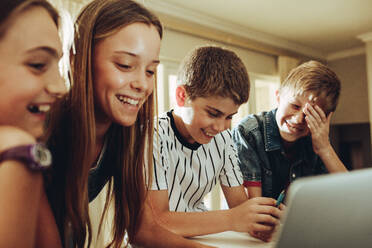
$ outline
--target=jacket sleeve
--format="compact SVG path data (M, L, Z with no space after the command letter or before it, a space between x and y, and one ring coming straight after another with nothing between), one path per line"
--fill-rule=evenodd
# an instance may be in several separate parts
M261 186L261 172L260 159L258 153L256 139L252 133L255 129L258 133L258 127L252 126L255 123L246 123L250 121L258 123L255 119L248 119L233 129L233 138L238 156L238 163L242 172L244 180L244 186Z

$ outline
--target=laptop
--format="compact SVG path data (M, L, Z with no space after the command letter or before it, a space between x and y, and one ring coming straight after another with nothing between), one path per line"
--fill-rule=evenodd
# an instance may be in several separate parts
M348 173L342 173L297 179L290 187L286 199L287 208L274 247L279 248L356 248L372 247L372 168L353 171Z

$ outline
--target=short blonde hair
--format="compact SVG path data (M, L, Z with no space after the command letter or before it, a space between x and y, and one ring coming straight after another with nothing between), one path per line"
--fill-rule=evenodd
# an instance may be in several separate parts
M281 92L288 90L292 91L294 95L303 95L306 93L312 93L316 97L324 98L325 102L324 110L327 114L334 111L335 111L338 101L340 93L341 88L341 84L339 79L335 73L328 67L321 63L317 61L308 61L291 70L287 77L282 83L278 91Z

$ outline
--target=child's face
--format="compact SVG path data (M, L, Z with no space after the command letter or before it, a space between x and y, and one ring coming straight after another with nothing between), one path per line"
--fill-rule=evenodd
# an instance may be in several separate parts
M288 89L286 89L281 92L277 92L277 97L278 107L276 115L276 120L279 130L282 139L288 142L293 142L297 140L302 137L306 136L310 134L305 118L304 110L307 103L313 105L317 104L320 108L324 109L324 102L322 98L316 97L311 93L306 93L303 95L294 95L292 91Z
M160 39L159 33L154 26L150 26L142 23L135 23L124 27L114 34L101 41L95 46L93 62L94 70L94 89L96 105L96 121L100 123L108 123L115 122L121 125L126 126L133 125L137 118L138 112L149 96L153 92L154 82L154 74L159 63Z
M4 36L0 41L0 121L0 125L9 125L18 127L28 132L35 137L39 137L43 131L44 122L47 112L54 101L56 96L65 93L66 89L58 69L58 61L62 54L62 49L56 25L53 21L48 12L42 7L34 7L19 14Z
M214 97L199 97L191 101L187 100L182 108L182 113L181 117L185 125L179 130L183 137L190 143L198 142L200 144L208 144L214 136L230 127L233 115L237 112L240 105L235 104L233 100L227 97L212 96Z

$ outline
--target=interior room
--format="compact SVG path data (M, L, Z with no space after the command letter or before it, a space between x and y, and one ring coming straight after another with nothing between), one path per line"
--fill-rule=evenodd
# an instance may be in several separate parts
M137 1L156 13L160 18L165 29L160 55L160 63L157 73L157 81L158 113L174 108L175 101L172 97L175 89L175 83L178 67L183 57L194 47L209 44L219 45L235 51L243 61L247 69L251 84L251 90L248 103L241 106L232 123L232 127L248 114L271 110L276 107L275 91L291 69L303 62L313 59L327 64L340 78L342 85L339 103L331 121L330 140L340 158L349 170L372 167L371 150L372 86L372 0L320 0L306 1L286 0L280 1L238 0L139 0ZM90 0L50 0L60 9L66 9L74 19L79 11ZM206 201L211 209L227 208L220 190L214 190Z

